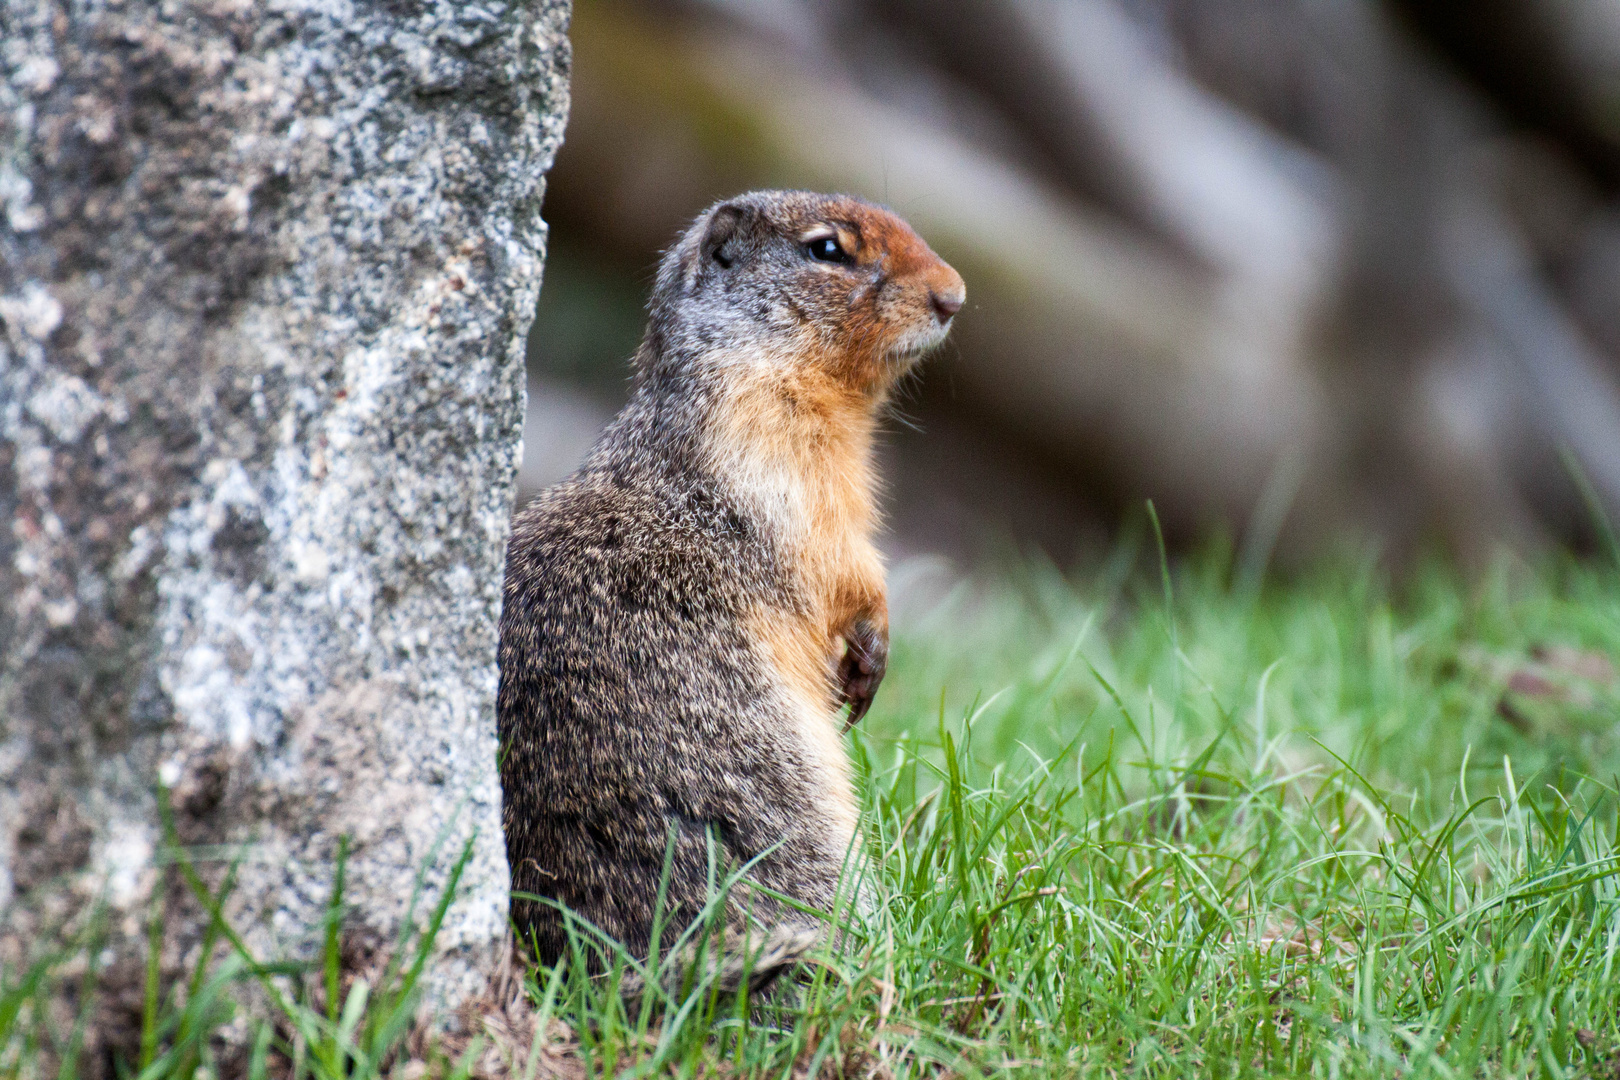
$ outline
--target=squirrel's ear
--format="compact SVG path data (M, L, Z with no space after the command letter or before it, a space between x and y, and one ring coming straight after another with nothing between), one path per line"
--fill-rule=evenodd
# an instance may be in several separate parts
M731 203L719 207L711 214L708 227L701 246L704 263L712 261L722 268L730 268L735 258L735 246L733 242L740 232L745 216L744 209Z

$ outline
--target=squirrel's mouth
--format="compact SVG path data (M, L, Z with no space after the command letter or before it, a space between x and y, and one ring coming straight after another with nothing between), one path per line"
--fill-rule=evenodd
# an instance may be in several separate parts
M889 350L890 357L897 362L912 364L943 343L949 332L950 321L943 322L932 318L927 323L908 330L897 339Z

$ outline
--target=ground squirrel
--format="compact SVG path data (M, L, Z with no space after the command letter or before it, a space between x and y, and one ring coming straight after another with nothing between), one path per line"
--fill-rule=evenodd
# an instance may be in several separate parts
M769 190L725 200L702 214L660 263L630 398L575 474L541 495L515 518L508 555L500 638L499 722L505 832L514 889L558 900L644 956L672 830L675 842L661 952L706 902L712 843L734 867L759 857L752 880L815 908L831 908L859 816L841 732L865 714L884 672L889 643L882 561L873 544L872 432L890 391L922 353L941 342L966 295L962 278L893 213L855 198ZM567 947L561 918L552 906L515 898L514 924L546 963ZM757 895L751 911L780 930L776 960L788 959L814 936Z

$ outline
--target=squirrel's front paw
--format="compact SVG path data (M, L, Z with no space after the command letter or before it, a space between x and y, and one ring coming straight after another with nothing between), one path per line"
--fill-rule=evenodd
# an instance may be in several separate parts
M846 651L840 662L838 672L842 695L840 704L848 704L850 709L844 730L848 731L866 714L885 674L888 650L888 635L862 619L845 633Z

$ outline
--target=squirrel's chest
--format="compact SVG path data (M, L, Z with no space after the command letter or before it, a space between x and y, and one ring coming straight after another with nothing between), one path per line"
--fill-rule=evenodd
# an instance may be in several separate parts
M747 497L754 507L757 527L769 538L775 574L782 588L769 604L817 649L828 649L859 607L882 589L881 565L873 543L874 517L870 485L864 468L840 476L789 474L757 477Z
M797 494L803 513L776 538L776 570L783 587L773 596L760 602L752 612L750 632L795 717L805 745L835 771L843 768L837 671L847 635L856 619L884 605L882 563L871 541L870 502L865 507L836 505L839 492Z
M860 612L882 602L882 565L872 541L875 520L870 404L844 405L836 400L814 399L801 388L786 394L781 386L768 382L740 389L722 410L709 451L715 470L769 544L780 592L762 601L755 613L758 635L784 677L804 694L833 709L833 678L842 635Z

